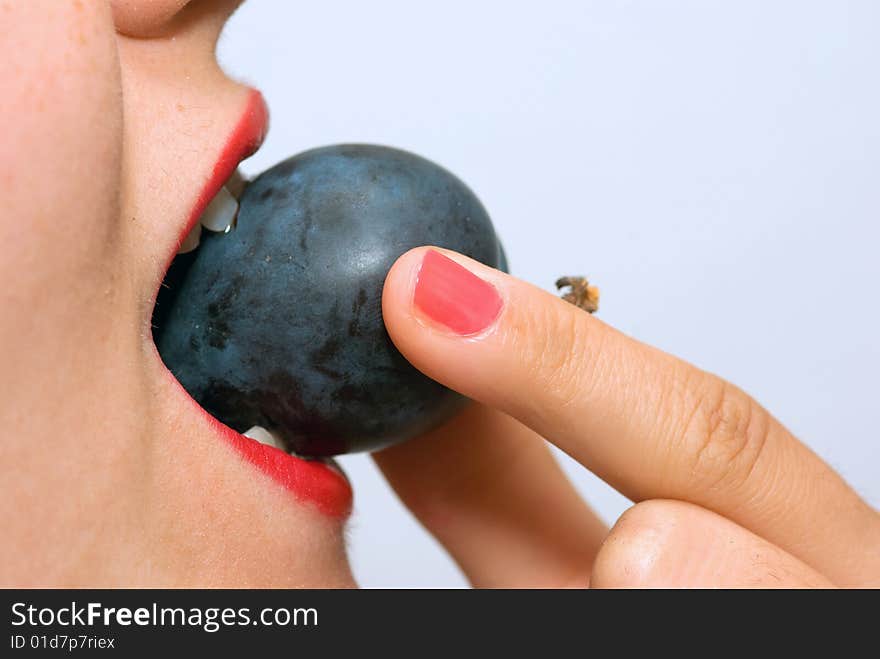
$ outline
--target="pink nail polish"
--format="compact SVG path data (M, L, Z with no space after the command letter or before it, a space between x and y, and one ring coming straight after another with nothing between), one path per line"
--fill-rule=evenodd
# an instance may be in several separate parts
M460 335L469 335L477 333L489 327L498 317L503 305L501 298L494 287L454 261L434 250L427 250L424 256L415 286L414 303L425 315Z

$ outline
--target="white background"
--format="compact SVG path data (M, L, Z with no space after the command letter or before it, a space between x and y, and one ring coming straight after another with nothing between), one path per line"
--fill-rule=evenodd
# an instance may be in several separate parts
M624 331L722 375L751 392L877 506L880 502L880 446L877 427L880 241L880 2L782 0L545 2L301 2L251 0L232 18L219 47L225 68L263 90L272 111L272 129L266 146L242 167L250 175L308 147L350 141L383 143L412 150L451 168L477 192L493 217L516 275L548 288L559 274L589 273L603 291L601 317ZM349 536L353 569L363 586L459 586L465 582L443 552L399 504L366 455L342 460L355 485L356 507ZM629 502L569 460L562 459L579 489L610 523Z

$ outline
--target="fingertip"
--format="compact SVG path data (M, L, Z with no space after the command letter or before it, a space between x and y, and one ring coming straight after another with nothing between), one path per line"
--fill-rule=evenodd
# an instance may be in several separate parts
M492 274L504 275L461 254L431 246L411 249L398 259L389 271L383 291L383 314L388 331L396 343L406 329L456 337L470 337L478 335L491 328L501 313L504 301Z
M393 342L405 355L405 347L407 335L418 329L414 323L413 312L413 293L417 276L425 253L430 247L417 247L406 252L397 259L388 272L384 283L382 297L382 307L383 319L387 330Z
M398 350L417 368L437 381L467 396L512 412L535 403L535 390L543 387L542 381L533 382L542 365L572 360L573 352L563 339L565 330L573 325L564 316L574 309L556 297L500 271L461 254L433 246L424 246L407 251L393 265L386 278L382 301L383 317L388 333ZM554 379L559 369L552 368Z

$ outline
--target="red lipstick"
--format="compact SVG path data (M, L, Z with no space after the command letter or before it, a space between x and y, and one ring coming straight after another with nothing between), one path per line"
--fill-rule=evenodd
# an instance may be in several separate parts
M242 457L293 495L298 501L312 503L321 513L334 518L346 518L351 511L353 494L348 480L335 469L319 461L306 460L242 435L219 421L198 405L168 370L169 375L194 406L204 415L219 438L232 446ZM181 242L200 217L207 206L243 159L251 155L258 149L266 134L268 125L268 111L262 95L254 89L250 94L243 113L222 150L209 178L196 201L180 238Z
M198 220L207 206L223 185L228 180L242 160L248 157L258 150L267 133L269 120L268 109L261 93L256 90L251 90L243 113L224 146L210 176L197 199L181 237L181 241Z
M241 456L290 492L299 500L312 503L325 515L336 518L345 518L351 513L353 494L346 477L322 462L302 459L238 433L211 417L219 434L238 451Z

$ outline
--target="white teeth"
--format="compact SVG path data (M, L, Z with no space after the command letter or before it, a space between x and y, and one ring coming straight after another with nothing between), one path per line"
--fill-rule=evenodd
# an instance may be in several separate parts
M226 232L234 222L238 209L238 203L228 189L225 186L220 188L216 195L208 205L200 218L200 222L203 227L214 232Z
M182 254L192 251L199 246L202 228L215 232L227 232L234 223L238 210L238 202L227 187L223 185L205 209L197 223L193 227L180 246L177 253ZM227 184L240 186L243 190L244 179L236 172Z
M177 254L183 254L192 251L199 245L202 228L200 224L196 223L192 228L188 235L184 239L179 248Z
M234 198L240 199L248 181L240 171L236 169L224 185Z
M254 439L262 443L284 451L284 447L280 440L267 430L260 426L254 426L242 434L245 436Z

